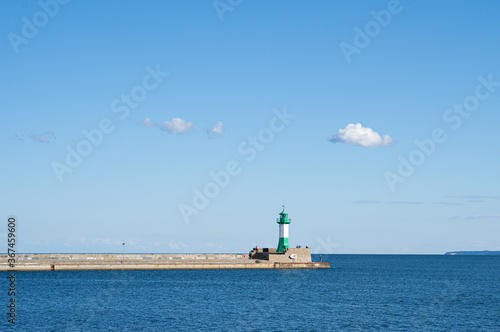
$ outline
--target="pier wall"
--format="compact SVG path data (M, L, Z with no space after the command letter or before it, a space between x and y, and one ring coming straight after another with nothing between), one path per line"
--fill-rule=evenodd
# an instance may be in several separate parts
M186 261L209 261L232 260L241 260L248 259L248 255L244 254L16 254L16 261L19 263L75 263L83 262L88 263L93 262L97 263L116 262L163 262ZM0 264L7 262L7 255L2 255L0 258Z
M211 269L209 270L220 269L317 269L319 268L330 269L330 263L316 263L248 263L244 264L230 263L199 264L193 263L165 264L82 264L44 264L18 265L15 271L71 271L106 270L166 270ZM12 270L0 265L0 271L10 271Z
M10 268L7 262L8 256L4 253L0 258L0 271L51 271L74 270L146 270L179 269L297 269L330 268L329 263L293 262L282 254L280 258L284 261L268 260L259 260L249 259L247 254L124 254L17 254L15 268Z

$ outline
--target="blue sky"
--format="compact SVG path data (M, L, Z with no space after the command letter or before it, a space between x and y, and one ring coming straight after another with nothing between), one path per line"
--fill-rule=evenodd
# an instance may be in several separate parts
M2 215L16 215L19 221L18 250L25 252L120 252L124 241L128 252L245 252L256 245L276 247L279 231L275 220L284 203L291 217L290 244L310 245L316 253L440 253L453 250L500 250L500 185L497 129L500 118L500 91L498 2L414 1L295 1L252 2L248 1L68 1L5 1L0 16L0 88ZM0 241L5 244L6 230L0 230ZM219 174L218 184L211 174Z

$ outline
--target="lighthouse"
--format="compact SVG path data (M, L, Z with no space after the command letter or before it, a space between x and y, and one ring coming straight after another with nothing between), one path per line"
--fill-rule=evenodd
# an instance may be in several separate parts
M285 212L285 208L283 204L283 210L280 214L280 218L277 218L277 222L279 225L279 241L277 249L277 252L284 252L285 248L289 248L289 241L288 237L289 231L289 223L290 225L292 219L288 218L288 213Z

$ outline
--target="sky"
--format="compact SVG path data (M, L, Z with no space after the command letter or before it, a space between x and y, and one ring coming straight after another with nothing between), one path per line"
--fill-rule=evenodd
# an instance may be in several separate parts
M6 251L7 217L17 217L16 251L30 253L130 253L248 252L254 247L276 247L278 240L277 218L284 204L290 216L290 246L308 245L314 253L347 254L437 254L457 250L500 250L500 166L498 128L500 121L500 30L498 1L319 1L91 1L44 0L38 1L3 1L0 16L0 91L1 212L5 228L0 230L0 243Z

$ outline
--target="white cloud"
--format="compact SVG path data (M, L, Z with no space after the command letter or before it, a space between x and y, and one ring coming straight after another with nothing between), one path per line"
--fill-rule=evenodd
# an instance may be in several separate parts
M46 131L45 133L39 134L28 135L27 137L33 141L35 142L42 143L53 143L57 140L55 134L51 131ZM22 137L23 136L15 135L11 137L12 139L23 140Z
M177 242L171 242L167 244L170 249L180 249L186 247L186 246L183 242L179 241Z
M217 121L217 124L214 126L207 128L206 127L206 131L210 138L211 137L219 137L223 135L224 131L224 125L222 121Z
M184 134L192 132L194 129L194 124L190 122L187 122L182 119L178 118L174 118L170 121L166 121L162 124L165 130L170 133L175 134Z
M155 123L148 118L146 118L142 121L142 125L146 127L154 128L158 127L158 124Z
M333 135L328 138L329 141L335 143L340 142L348 144L361 146L364 147L376 147L380 146L389 145L394 142L392 138L388 135L382 135L382 137L376 132L370 128L364 127L359 123L355 124L348 124L344 129L339 129L336 135Z

